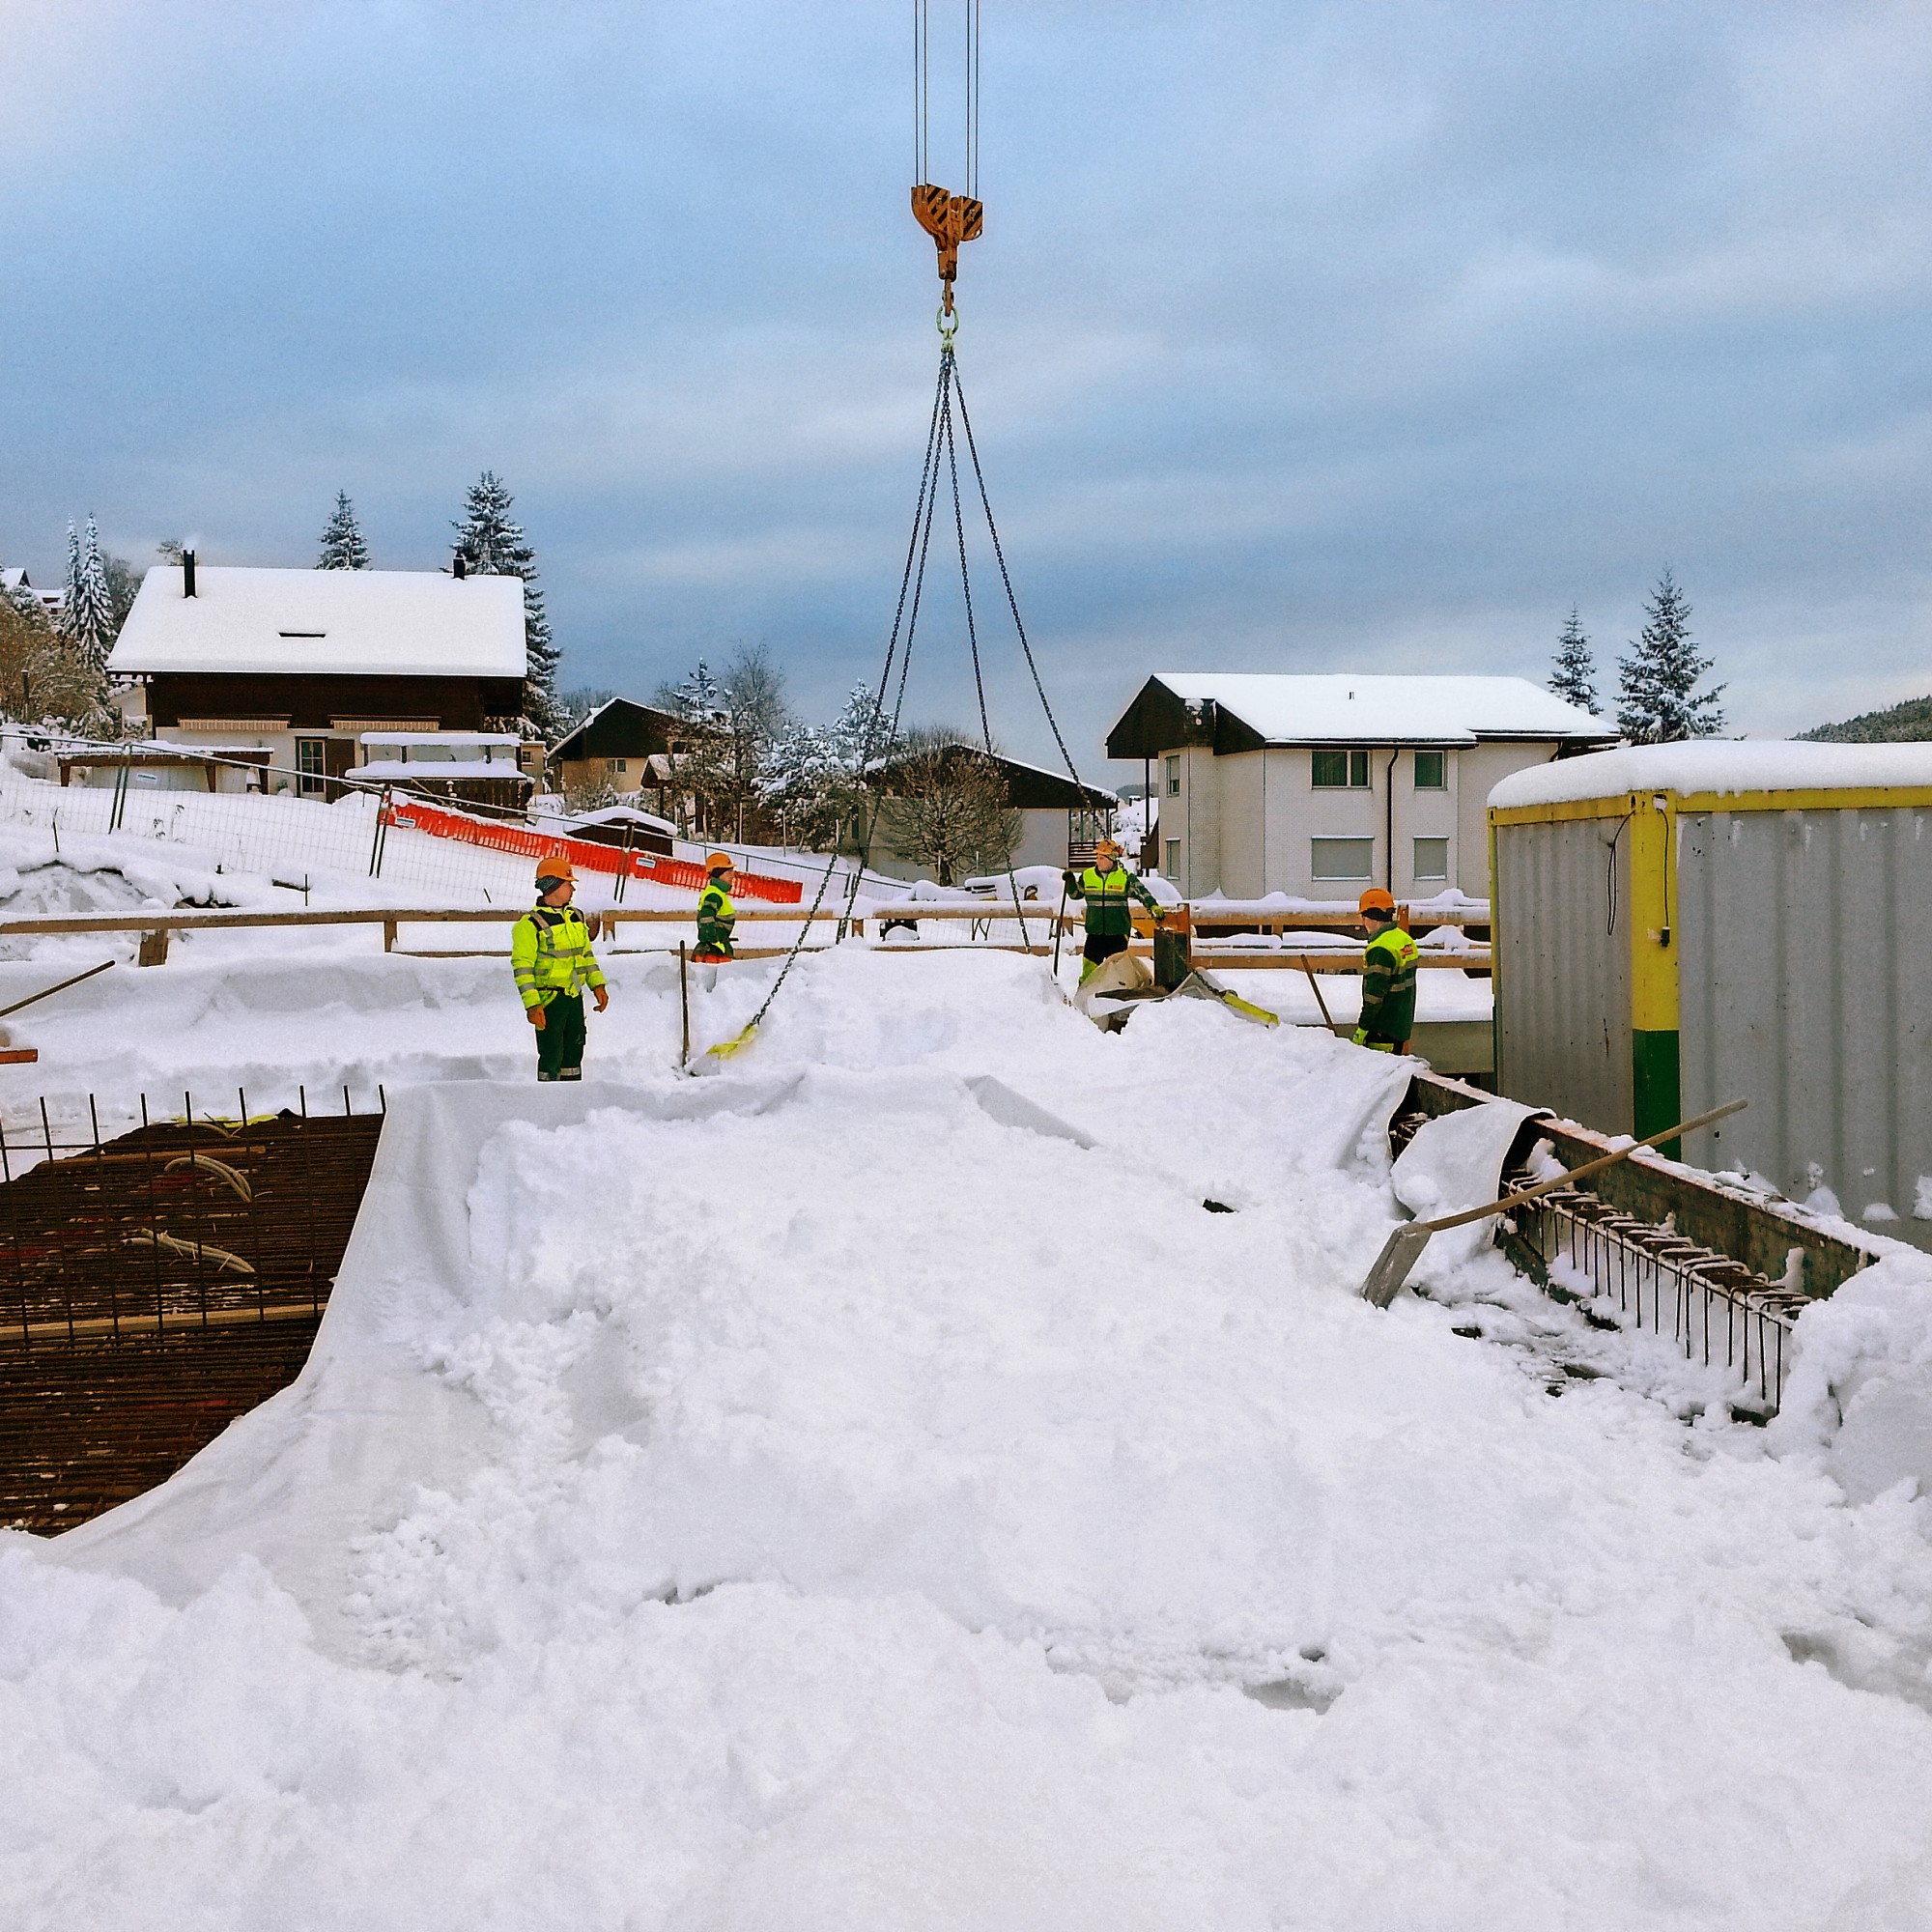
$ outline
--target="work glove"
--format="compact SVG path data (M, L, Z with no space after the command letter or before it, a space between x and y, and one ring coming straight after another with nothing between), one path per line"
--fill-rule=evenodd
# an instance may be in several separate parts
M545 1009L540 1005L526 1008L526 1016L535 1030L544 1030L546 1023Z
M596 1009L601 1013L607 1009L609 1003L608 989L604 986L600 985L591 989L596 1006Z
M1358 1026L1351 1035L1352 1043L1361 1046L1368 1044L1368 1036L1366 1028Z

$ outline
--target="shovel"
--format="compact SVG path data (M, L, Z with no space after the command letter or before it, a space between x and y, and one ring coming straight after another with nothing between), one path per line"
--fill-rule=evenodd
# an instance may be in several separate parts
M1386 1310L1406 1282L1433 1234L1503 1212L1620 1162L1640 1150L1652 1148L1741 1111L1749 1103L1740 1099L1680 1123L1638 1142L1492 1202L1434 1220L1413 1222L1398 1228L1390 1235L1360 1291L1361 1298Z

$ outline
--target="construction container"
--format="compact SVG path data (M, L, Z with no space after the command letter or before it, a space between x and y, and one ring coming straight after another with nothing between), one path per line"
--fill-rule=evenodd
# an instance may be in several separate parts
M1687 1138L1681 1156L1705 1169L1736 1171L1882 1232L1932 1246L1932 746L1700 742L1599 753L1516 773L1490 797L1497 1091L1606 1132L1645 1136L1730 1098L1747 1098L1747 1111Z

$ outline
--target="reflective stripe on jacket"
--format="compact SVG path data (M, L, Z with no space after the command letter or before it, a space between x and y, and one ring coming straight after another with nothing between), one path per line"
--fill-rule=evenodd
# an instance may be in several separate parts
M1375 935L1365 948L1360 1026L1371 1041L1401 1043L1411 1037L1415 1012L1417 949L1411 936L1397 925L1387 925Z
M514 980L525 1007L547 1006L559 995L573 996L607 983L591 950L588 928L582 914L574 907L550 908L540 904L517 922L512 934L512 963Z
M700 897L697 920L697 947L700 952L713 952L730 957L736 913L734 903L722 886L708 884Z
M1159 911L1158 903L1136 874L1118 863L1103 875L1096 867L1090 867L1076 876L1071 870L1065 874L1069 897L1085 901L1085 928L1090 937L1127 937L1131 935L1131 896L1151 911Z

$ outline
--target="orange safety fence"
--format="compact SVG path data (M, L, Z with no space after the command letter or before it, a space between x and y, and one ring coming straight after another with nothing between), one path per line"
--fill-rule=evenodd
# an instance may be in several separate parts
M579 868L691 890L702 890L707 877L700 864L544 833L524 826L481 820L420 801L394 799L384 806L384 823L534 860L549 856L564 856ZM734 895L784 904L799 903L802 898L802 883L741 871L735 874Z

